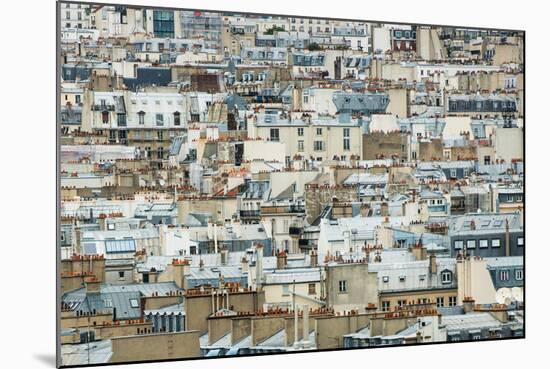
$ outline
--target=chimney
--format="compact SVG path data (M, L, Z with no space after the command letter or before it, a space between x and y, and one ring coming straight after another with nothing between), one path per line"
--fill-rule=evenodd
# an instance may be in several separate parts
M213 225L214 243L215 250L213 251L216 253L218 253L218 247L217 230L217 225L215 222Z
M229 252L227 247L225 246L221 246L220 249L221 263L222 265L226 265L228 261L228 252Z
M437 272L437 268L436 257L434 253L430 253L429 258L430 274L436 274Z
M256 288L257 290L261 290L262 283L263 279L263 245L259 242L256 246L256 278Z
M179 288L187 289L187 281L186 277L190 272L190 265L188 260L173 259L172 264L174 281Z
M310 266L313 268L317 267L318 265L317 253L316 250L312 249L310 255Z
M303 348L306 349L310 347L309 334L309 308L307 304L303 304L303 318L302 316L303 323L303 327L302 332L303 340L302 345L303 343Z
M157 283L158 281L159 272L153 267L149 272L148 274L149 278L149 282L147 283Z
M294 348L298 348L299 342L299 336L298 331L299 333L298 326L298 304L294 304L293 309L294 307L294 345L293 343Z
M94 277L87 277L86 279L85 277L85 282L86 294L96 294L100 293L101 282L97 279Z
M463 304L463 309L465 313L468 313L474 311L475 304L475 300L471 297L464 297Z
M244 273L249 271L249 267L248 260L246 257L243 257L241 260L241 272Z
M287 255L285 251L283 250L284 251L280 251L277 255L277 269L283 269L286 267L287 261Z
M509 224L508 219L506 219L505 224L505 254L506 256L510 256L510 239Z
M420 243L415 245L411 248L411 251L417 261L427 260L427 249L420 244Z

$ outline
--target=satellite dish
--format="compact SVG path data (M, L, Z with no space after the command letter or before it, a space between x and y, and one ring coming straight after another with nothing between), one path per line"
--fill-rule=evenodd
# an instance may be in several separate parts
M513 287L511 290L512 296L514 300L519 302L523 302L523 288L521 287Z
M509 305L512 300L512 293L510 289L508 288L500 288L496 293L495 300L496 298L497 303L502 304L504 304Z

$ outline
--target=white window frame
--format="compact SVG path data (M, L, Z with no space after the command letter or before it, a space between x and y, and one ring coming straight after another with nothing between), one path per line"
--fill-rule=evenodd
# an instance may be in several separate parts
M500 241L502 240L498 239L491 239L491 247L494 248L499 248L501 247L501 243Z
M480 240L479 241L479 246L480 250L482 248L488 248L489 244L489 243L488 239L482 239Z

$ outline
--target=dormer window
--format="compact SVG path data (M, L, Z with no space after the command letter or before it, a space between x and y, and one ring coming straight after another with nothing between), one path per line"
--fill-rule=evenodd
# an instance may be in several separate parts
M441 282L444 284L448 284L452 282L452 272L448 271L443 271L441 274Z

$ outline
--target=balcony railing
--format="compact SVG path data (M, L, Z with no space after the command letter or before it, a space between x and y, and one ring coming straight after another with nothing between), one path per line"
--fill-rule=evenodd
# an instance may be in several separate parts
M261 213L264 214L275 214L296 213L304 213L305 211L305 206L301 205L292 205L290 206L262 206L261 209Z
M261 214L262 213L258 210L241 210L240 213L240 217L243 218L260 218Z

